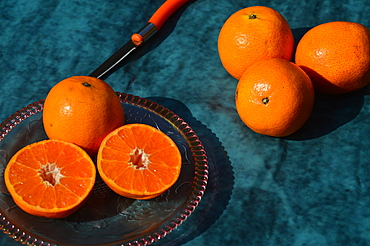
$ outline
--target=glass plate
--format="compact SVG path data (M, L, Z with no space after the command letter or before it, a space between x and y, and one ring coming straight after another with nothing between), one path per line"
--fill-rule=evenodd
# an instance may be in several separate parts
M22 211L13 201L6 188L3 175L6 166L10 158L21 148L31 143L42 140L47 139L42 122L43 99L22 109L11 116L0 125L0 227L2 231L23 244L44 246L61 245L147 245L159 240L176 228L195 210L203 195L208 181L208 166L207 157L202 144L196 134L188 124L177 115L168 109L152 101L128 94L117 93L125 110L126 123L142 123L155 126L173 139L180 150L182 157L182 170L178 180L173 187L159 197L148 200L137 200L121 197L108 188L102 180L98 177L92 194L82 208L72 215L64 219L49 219L30 215Z

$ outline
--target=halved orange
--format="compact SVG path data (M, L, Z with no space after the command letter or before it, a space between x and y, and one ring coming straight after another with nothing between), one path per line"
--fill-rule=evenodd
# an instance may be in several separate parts
M180 174L182 161L180 152L174 141L159 129L145 124L138 124L128 124L118 128L109 134L102 142L98 154L97 161L98 171L103 181L114 191L122 196L134 199L150 199L158 196L168 190L177 180Z
M17 152L10 160L5 170L4 177L6 186L15 203L23 210L30 214L50 218L63 218L68 216L77 210L87 198L91 192L93 188L96 176L96 168L92 160L86 152L76 145L64 141L56 140L44 140L26 146Z

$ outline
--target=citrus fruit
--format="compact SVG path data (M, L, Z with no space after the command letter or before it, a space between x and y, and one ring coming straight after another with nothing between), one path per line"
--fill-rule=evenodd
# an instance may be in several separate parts
M279 58L273 58L259 61L247 69L239 81L236 90L236 105L237 111L241 119L249 128L258 133L265 135L277 137L281 137L289 135L300 129L307 120L311 114L314 102L314 88L309 78L302 69L290 62Z
M104 81L93 77L85 76L74 76L61 81L54 86L48 94L44 102L43 119L44 128L47 135L50 139L57 139L67 141L76 144L84 149L88 154L92 155L96 154L103 139L110 132L124 123L124 115L123 108L117 95L111 87Z
M96 171L94 163L86 152L76 145L64 141L56 140L44 140L26 146L17 152L10 160L5 169L4 178L6 186L15 203L23 210L30 214L50 218L60 218L67 217L78 209L88 197L94 186Z
M341 94L357 90L367 85L370 81L370 32L368 28L360 24L351 22L337 21L322 24L312 28L306 33L298 43L295 57L295 61L310 77L314 86L317 91L326 94Z
M170 188L177 180L179 176L181 168L181 155L178 148L171 138L161 131L151 126L144 124L127 124L113 131L103 140L98 153L97 164L99 173L103 181L115 192L122 196L134 199L149 199L160 195Z
M236 79L240 79L244 71L255 62L259 60L271 58L279 58L291 60L294 48L294 38L290 26L284 17L277 11L268 7L262 6L254 6L242 9L236 12L229 17L221 28L218 39L218 49L220 59L225 69Z

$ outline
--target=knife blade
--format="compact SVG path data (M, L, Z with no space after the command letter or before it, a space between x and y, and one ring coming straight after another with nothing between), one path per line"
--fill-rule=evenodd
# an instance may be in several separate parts
M119 69L122 63L127 56L140 46L154 34L160 29L165 22L172 14L189 0L168 0L163 3L151 17L145 25L136 33L132 34L131 39L104 62L96 69L90 74L90 76L102 79L104 80L106 78L118 69Z

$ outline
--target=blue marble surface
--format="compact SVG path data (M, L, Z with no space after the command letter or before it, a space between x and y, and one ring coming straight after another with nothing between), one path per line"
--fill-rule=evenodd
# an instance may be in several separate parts
M370 162L367 158L370 141L367 137L370 133L370 87L343 96L329 96L317 95L313 114L304 127L294 135L284 138L275 138L259 135L248 129L240 120L235 109L234 96L237 81L224 70L219 60L217 50L217 38L224 21L233 13L242 8L254 5L270 6L282 13L291 26L297 40L311 27L326 22L340 20L358 22L370 28L370 0L335 1L331 0L262 0L258 1L236 0L193 0L177 12L149 42L129 58L126 65L105 80L116 90L151 99L169 108L189 122L198 133L215 165L210 168L210 184L202 202L192 216L174 232L153 245L182 245L187 246L228 245L321 246L342 245L370 245ZM88 75L128 40L130 36L144 25L164 0L96 0L92 1L78 0L2 0L0 4L0 70L2 75L0 81L0 122L22 107L44 98L53 85L64 78L76 75ZM0 245L21 245L3 234L0 237Z

